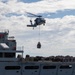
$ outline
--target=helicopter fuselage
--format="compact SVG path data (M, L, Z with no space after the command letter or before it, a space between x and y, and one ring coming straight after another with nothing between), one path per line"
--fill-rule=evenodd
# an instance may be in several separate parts
M33 28L43 24L44 26L46 22L46 21L42 16L33 14L34 13L27 12L26 13L35 17L38 17L34 20L34 24L31 19L30 21L30 25L27 25L27 27L33 27Z
M41 24L45 25L45 19L43 18L36 18L34 21L34 25L30 19L30 21L31 25L27 25L27 27L37 27L39 25L43 25Z
M43 18L37 18L34 20L36 25L40 25L45 23L45 19Z

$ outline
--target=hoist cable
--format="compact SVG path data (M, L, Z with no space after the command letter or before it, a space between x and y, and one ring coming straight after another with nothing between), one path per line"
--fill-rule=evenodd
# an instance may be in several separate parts
M39 42L40 40L40 24L39 26Z
M40 25L39 28L39 41L37 45L37 48L41 49L39 48L41 48L40 37Z

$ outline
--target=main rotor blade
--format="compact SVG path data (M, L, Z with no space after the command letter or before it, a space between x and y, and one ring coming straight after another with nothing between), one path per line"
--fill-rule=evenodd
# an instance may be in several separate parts
M38 17L43 17L40 15L36 15L29 12L25 12L28 14Z

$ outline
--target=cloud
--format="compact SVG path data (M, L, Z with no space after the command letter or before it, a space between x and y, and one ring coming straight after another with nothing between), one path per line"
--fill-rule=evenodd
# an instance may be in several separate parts
M28 0L30 1L26 0L18 0L16 1L27 3L31 3L40 1L42 0Z
M75 48L74 44L75 42L74 37L75 39L75 33L74 35L75 31L75 26L70 23L73 22L74 22L75 17L73 16L66 16L61 19L59 18L54 19L50 19L46 20L49 22L45 25L47 26L42 27L44 26L41 26L40 39L42 46L42 48L40 50L42 53L42 54L41 53L39 54L39 49L37 49L37 44L39 41L39 31L38 27L33 30L29 28L30 30L22 32L20 32L20 34L16 36L19 41L23 46L23 44L25 45L25 49L28 50L30 50L25 52L29 52L30 55L32 53L30 52L31 50L34 55L34 52L36 56L38 54L40 55L45 55L45 56L50 54L50 53L54 55L64 55L64 52L66 56L68 54L67 52L65 53L66 50L71 48ZM32 41L32 45L31 43ZM21 39L23 40L20 40Z
M34 2L26 2L26 3L22 1L21 3L21 1L13 0L4 0L4 2L2 1L0 1L0 29L9 29L10 33L10 35L14 35L16 38L18 43L16 44L19 46L24 45L25 49L25 54L35 55L42 55L46 56L51 55L68 55L66 54L74 55L75 57L74 52L70 54L71 53L67 50L69 49L69 50L73 49L74 51L75 47L74 45L75 43L75 12L74 14L75 10L75 0L67 0L69 1L61 0L42 0ZM36 14L40 14L44 16L46 20L46 24L45 26L41 25L40 28L41 28L40 33L41 34L39 37L39 27L38 27L33 30L32 28L29 28L25 25L30 24L29 20L32 19L34 21L35 18L31 18L27 16L26 11ZM41 42L42 46L42 48L41 49L37 49L37 43L40 41ZM41 54L40 52L41 50ZM39 39L40 37L40 40Z

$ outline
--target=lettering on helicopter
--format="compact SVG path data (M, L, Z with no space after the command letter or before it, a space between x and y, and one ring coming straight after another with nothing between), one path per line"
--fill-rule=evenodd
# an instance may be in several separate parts
M27 27L33 27L33 28L38 26L41 25L45 25L46 21L41 15L36 15L29 12L26 12L26 13L35 17L38 17L34 20L34 24L31 19L30 21L30 25L27 25Z

